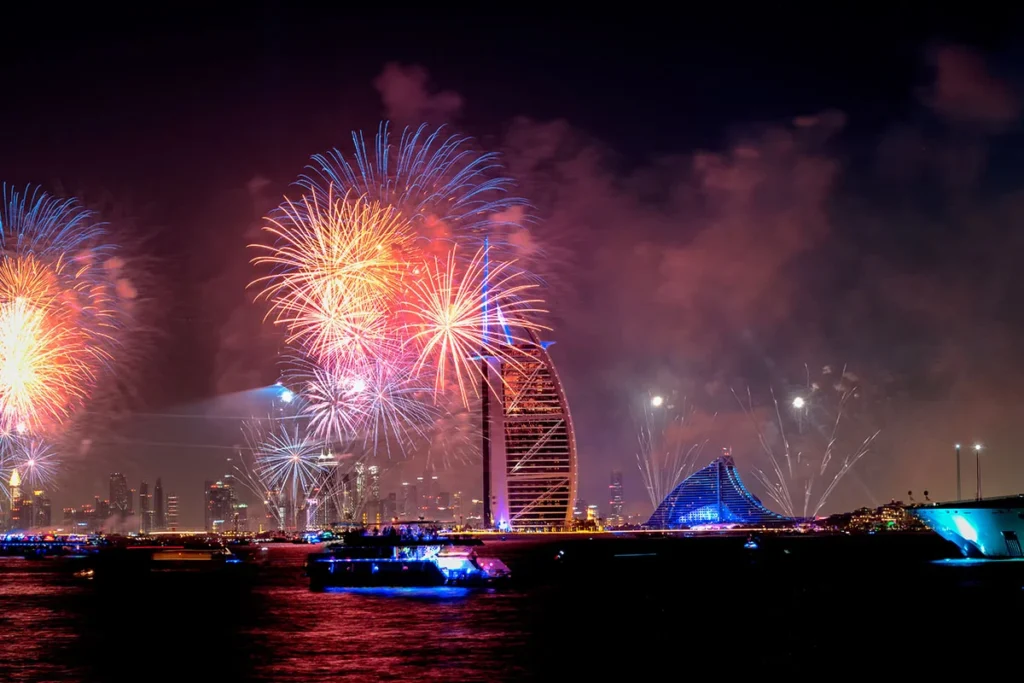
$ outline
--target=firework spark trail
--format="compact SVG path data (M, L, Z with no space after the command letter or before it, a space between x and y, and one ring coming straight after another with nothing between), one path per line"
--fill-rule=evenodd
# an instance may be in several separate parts
M754 429L761 447L771 463L771 474L757 467L753 468L754 476L783 513L791 517L811 518L818 515L842 479L864 455L868 453L881 430L875 430L862 439L843 456L842 463L832 476L828 477L837 449L842 448L841 425L848 423L846 410L850 401L859 396L860 388L844 366L838 381L830 387L811 381L809 371L806 385L802 390L795 418L783 410L773 388L769 390L775 416L775 423L783 449L781 459L772 446L772 441L765 433L756 415L750 388L745 403L733 389L733 394ZM794 449L786 427L787 421L795 421L800 447ZM815 497L820 480L828 480L821 493ZM810 433L803 429L804 420L810 421ZM823 368L823 375L832 375L830 366ZM833 388L834 396L827 393L826 388ZM816 458L812 453L821 453Z
M417 439L425 439L425 428L438 418L440 411L424 399L430 394L430 387L420 383L411 370L412 362L396 358L388 362L370 358L343 363L337 362L324 366L303 358L295 358L285 375L289 384L300 388L299 413L307 419L312 436L327 443L350 446L360 441L365 450L393 455L392 447L404 453Z
M331 188L323 198L304 198L300 205L286 203L279 216L263 229L275 238L274 246L250 245L267 253L253 259L253 264L272 267L273 273L255 280L252 285L264 286L258 297L272 302L268 315L288 331L287 344L297 343L323 360L343 355L371 353L384 336L387 315L406 264L411 235L408 225L395 209L348 194L338 197Z
M19 192L4 186L0 215L0 409L0 429L39 432L56 428L80 407L95 386L98 371L109 363L118 344L117 331L123 322L118 311L117 283L111 267L113 246L103 244L104 230L93 214L73 199L57 199L35 188Z
M425 468L430 469L450 470L457 465L471 464L479 455L479 448L481 433L479 420L475 419L481 409L478 400L471 401L471 407L465 407L451 393L446 393L445 398L449 403L443 406L440 415L426 432L425 439Z
M480 248L461 273L454 248L444 263L423 264L424 276L410 283L410 296L404 311L410 342L419 347L419 355L413 370L418 373L431 362L436 368L434 386L436 395L442 393L449 375L453 378L464 406L468 407L470 392L475 396L479 390L475 379L481 377L479 355L492 356L515 366L519 365L516 355L507 348L533 342L526 334L548 329L530 319L532 315L546 312L536 307L542 301L522 298L536 284L520 281L516 272L507 272L505 263L485 265L485 248ZM500 315L488 315L488 307L500 311ZM502 339L503 343L491 343L492 338Z
M365 382L362 405L364 445L376 453L382 450L392 457L392 442L403 452L416 440L424 439L426 426L436 421L439 411L421 398L429 393L429 388L420 384L408 364L389 364L375 361L361 374Z
M790 445L785 436L784 428L781 423L781 415L773 389L769 389L779 423L780 435L783 441L785 462L789 473L789 478L785 473L765 434L754 417L753 399L748 386L746 405L741 401L735 390L731 390L745 414L749 418L757 436L759 444L768 457L775 475L775 480L768 476L764 471L757 467L753 468L754 476L764 488L768 494L780 507L785 514L791 517L797 516L788 484L789 479L792 475Z
M365 418L363 393L366 387L365 380L351 372L349 366L334 363L325 367L307 361L297 363L288 375L290 385L299 387L300 413L308 418L308 429L313 437L332 444L346 444L357 438Z
M675 409L675 405L667 405L663 408L653 409L649 401L645 403L643 417L638 429L638 440L637 463L652 505L656 508L680 482L693 472L709 439L705 438L696 442L691 442L683 436L684 430L690 427L695 413L692 407L688 408L684 397L679 413L669 412Z
M228 458L228 465L232 471L232 480L239 483L262 503L265 513L271 517L278 528L284 528L285 520L282 515L280 506L273 499L273 493L267 489L265 483L256 472L251 449L239 449L236 459Z

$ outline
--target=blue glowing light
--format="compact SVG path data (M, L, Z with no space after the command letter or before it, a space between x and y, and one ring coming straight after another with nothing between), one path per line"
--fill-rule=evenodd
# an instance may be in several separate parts
M725 456L718 459L681 482L659 505L645 526L656 528L676 528L686 526L713 524L753 525L785 522L789 519L766 509L757 498L750 493L740 479L731 457Z
M287 404L291 403L294 398L293 392L287 389L283 389L280 394L280 399L283 403Z
M962 515L953 515L953 521L958 534L965 540L969 542L976 543L978 540L978 536L977 532L971 524Z
M358 595L364 595L388 597L424 598L433 599L449 599L466 597L472 590L468 588L456 586L439 586L435 587L326 587L324 592L333 593L346 593Z
M721 521L718 505L705 505L691 510L679 517L679 524L687 524L710 523Z

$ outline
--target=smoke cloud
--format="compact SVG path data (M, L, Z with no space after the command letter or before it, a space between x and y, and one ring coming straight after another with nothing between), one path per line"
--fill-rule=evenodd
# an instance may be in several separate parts
M718 413L708 456L730 446L741 468L765 467L730 388L758 392L800 385L807 367L848 364L868 389L856 419L866 435L881 428L878 443L836 490L825 511L905 497L906 489L931 489L933 498L953 495L950 443L982 437L989 444L991 480L1016 491L1024 476L1012 455L1021 439L1014 431L1014 393L1023 373L1014 350L1020 346L1024 324L1013 301L1020 295L1012 259L1021 238L1013 230L1024 208L1018 187L994 193L991 149L1021 113L1018 94L976 54L962 47L946 46L934 52L935 73L920 110L879 133L865 151L863 139L846 135L847 117L837 110L803 115L737 133L726 148L665 156L623 171L615 151L565 121L513 120L502 142L506 163L537 211L540 223L520 238L528 255L554 254L537 260L539 272L554 284L546 291L558 342L552 350L567 389L578 433L582 498L603 496L611 469L626 470L631 501L643 499L635 458L635 404L651 391L676 391L706 415ZM459 95L426 96L426 70L388 66L376 83L391 114L416 115L458 110ZM406 88L381 86L409 73ZM945 125L936 128L925 120L936 113Z
M456 118L462 109L463 99L459 94L449 91L430 93L429 75L425 68L418 66L405 66L395 63L388 63L374 82L374 86L380 94L385 110L385 116L398 125L416 125L423 122L434 124L444 123Z

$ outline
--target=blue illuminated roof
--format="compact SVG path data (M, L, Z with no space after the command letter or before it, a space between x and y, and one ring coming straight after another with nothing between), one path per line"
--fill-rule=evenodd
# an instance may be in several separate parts
M791 520L764 507L759 500L748 491L737 473L732 457L725 456L717 459L679 484L656 509L647 523L648 527L665 529L682 528L698 525L717 524L758 525L786 523Z

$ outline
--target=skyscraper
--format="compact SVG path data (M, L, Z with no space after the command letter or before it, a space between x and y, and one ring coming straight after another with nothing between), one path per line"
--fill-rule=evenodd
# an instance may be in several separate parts
M244 503L235 503L233 506L233 522L231 530L236 533L248 531L248 506Z
M355 509L357 500L356 485L357 482L351 477L349 473L344 473L342 479L342 519L349 522L355 518Z
M9 484L10 499L9 526L12 530L22 528L21 511L21 478L17 468L12 468Z
M165 501L161 478L159 476L156 481L154 489L153 510L154 514L153 525L153 530L159 531L165 529L165 518L164 514L165 506Z
M52 526L52 513L50 500L43 491L34 491L34 508L35 520L34 527L46 529Z
M484 455L485 497L485 519L493 526L524 530L546 530L563 528L571 523L577 484L577 457L575 436L565 394L545 344L537 342L511 345L505 348L508 359L488 361L491 386L500 394L500 402L486 411L488 447Z
M179 527L178 497L175 495L167 495L166 515L165 524L167 529L171 531L177 531Z
M419 515L419 501L417 495L417 486L413 485L408 482L402 482L402 492L399 511L402 518L409 520L416 519Z
M149 492L148 483L144 481L140 484L139 495L139 509L141 530L145 533L149 533L152 529L152 500Z
M131 507L131 503L130 494L125 475L118 473L111 473L109 481L109 502L111 514L115 514L122 520L126 518Z
M212 482L208 480L205 484L205 530L212 532L217 532L231 529L234 515L233 504L233 492L230 486L222 481Z
M609 513L608 522L612 525L620 525L624 523L623 514L623 494L622 471L612 471L609 489Z

